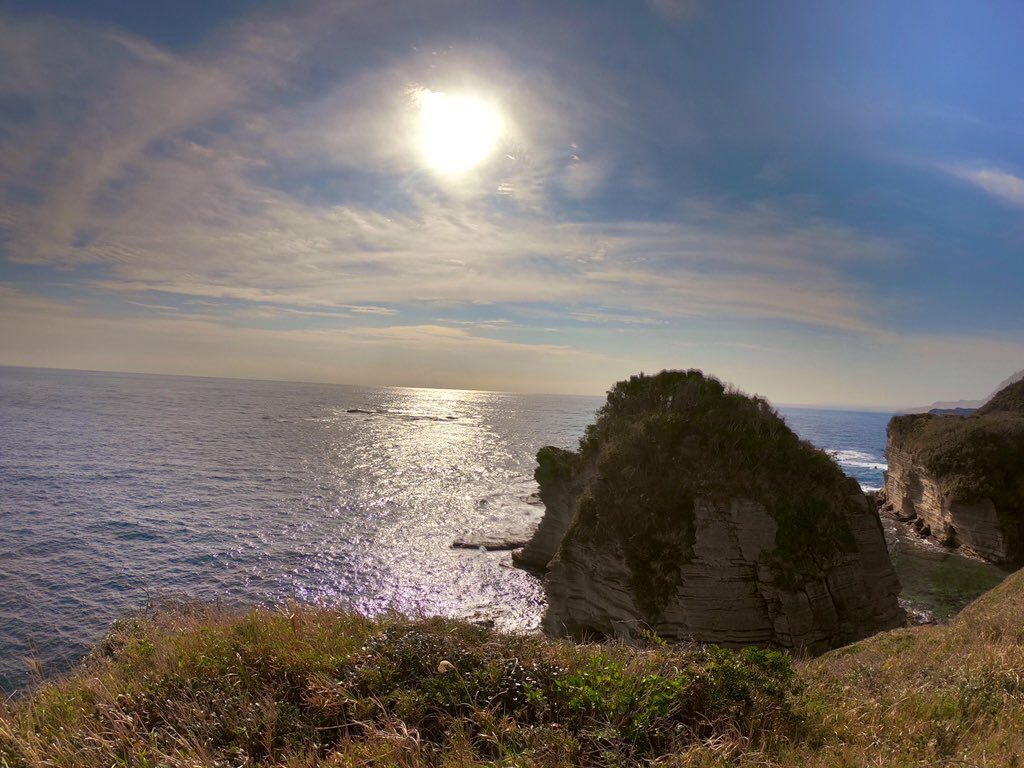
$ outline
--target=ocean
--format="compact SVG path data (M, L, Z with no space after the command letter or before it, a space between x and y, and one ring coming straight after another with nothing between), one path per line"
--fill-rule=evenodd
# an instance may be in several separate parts
M47 674L58 673L84 655L114 619L163 599L199 599L234 604L304 602L347 606L369 613L392 609L412 614L443 614L493 622L501 630L535 629L543 609L543 591L537 578L511 567L508 553L451 548L452 541L465 534L523 527L541 518L532 475L536 450L543 445L574 446L603 398L384 387L367 387L0 367L0 689L11 690L27 683L30 658ZM890 548L908 604L946 618L1002 577L1000 570L920 542L889 524ZM887 414L780 407L793 430L833 455L867 489L881 486Z

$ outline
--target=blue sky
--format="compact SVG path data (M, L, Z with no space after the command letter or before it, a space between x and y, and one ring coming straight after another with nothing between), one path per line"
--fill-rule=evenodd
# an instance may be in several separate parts
M983 396L1024 362L1024 77L1024 6L1016 2L458 2L33 2L0 6L0 363L379 384L592 393L637 370L696 366L777 402L881 406ZM438 173L422 152L417 94L430 91L484 101L501 113L501 131L483 162L455 175Z

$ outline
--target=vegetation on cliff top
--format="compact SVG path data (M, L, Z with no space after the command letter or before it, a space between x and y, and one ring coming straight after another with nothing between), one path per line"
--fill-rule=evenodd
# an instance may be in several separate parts
M1024 751L1024 575L1021 571L971 605L950 626L918 627L885 633L810 661L793 662L780 653L749 648L743 652L571 644L537 637L513 637L447 620L372 619L322 609L260 610L237 614L199 607L119 623L97 653L73 674L0 706L0 767L9 768L144 766L352 767L603 766L973 766L1020 768Z
M977 412L980 415L1009 412L1024 413L1024 378L1008 385L993 395L990 400L980 407Z
M695 369L634 376L612 387L595 423L588 427L575 457L543 451L538 455L540 475L564 472L566 462L597 462L597 479L580 498L576 521L568 535L620 543L647 620L655 622L678 585L679 567L691 558L694 541L694 504L698 498L726 504L739 497L762 503L779 524L776 540L776 577L782 586L795 590L809 578L816 578L839 551L847 551L854 545L845 509L859 489L826 454L799 438L764 399L740 393Z
M939 482L944 494L967 501L989 498L1002 510L1024 510L1024 379L1004 388L979 410L968 416L915 414L892 417L887 430L891 447L911 453Z
M121 623L79 672L0 710L0 767L9 768L140 766L456 766L481 764L598 765L649 760L723 734L769 733L792 717L787 704L794 675L787 655L754 648L737 653L716 649L684 652L655 647L646 651L617 646L575 646L532 636L503 635L463 623L437 619L412 621L393 616L372 620L348 613L296 607L290 614L259 609L237 615L200 607Z

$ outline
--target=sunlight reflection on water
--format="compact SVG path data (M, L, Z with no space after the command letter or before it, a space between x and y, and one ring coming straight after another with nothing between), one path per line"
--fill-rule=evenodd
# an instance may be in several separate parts
M527 499L533 491L533 454L544 443L573 445L600 399L439 390L349 387L169 377L0 369L0 517L4 528L0 551L0 683L5 688L25 678L22 657L34 655L52 670L83 653L116 617L146 604L147 595L181 593L200 598L245 602L278 602L291 598L317 603L349 605L369 613L386 609L492 619L500 628L527 629L538 624L543 593L535 577L507 567L509 554L451 549L451 541L467 532L541 514Z

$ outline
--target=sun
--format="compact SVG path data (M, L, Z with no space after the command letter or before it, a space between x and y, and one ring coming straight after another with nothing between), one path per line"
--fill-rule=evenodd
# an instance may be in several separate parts
M427 164L440 174L459 174L478 166L492 154L504 130L504 121L496 105L477 96L452 94L421 89L416 95L419 108L419 136L420 148Z

